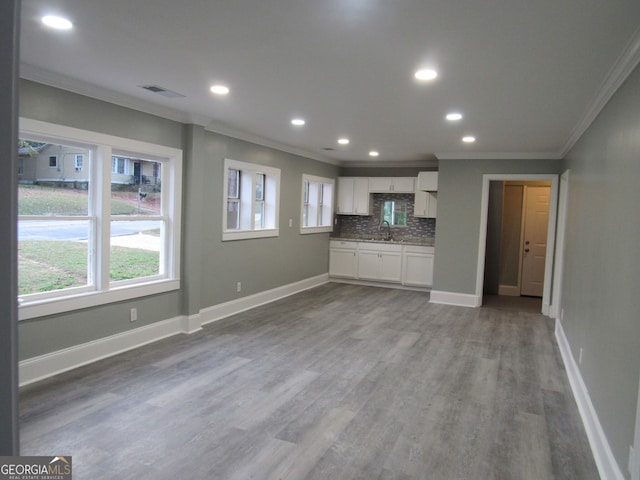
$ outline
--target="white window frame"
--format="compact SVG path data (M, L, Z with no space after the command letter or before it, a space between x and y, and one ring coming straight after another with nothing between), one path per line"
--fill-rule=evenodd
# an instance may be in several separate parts
M84 167L84 154L74 154L75 171L78 172L82 172Z
M222 241L228 241L256 238L279 237L279 222L280 186L281 169L272 167L229 159L224 159L223 192ZM227 229L227 220L228 177L229 170L240 170L240 220L238 229ZM264 197L264 226L255 225L256 199L256 174L265 174Z
M335 193L335 180L331 178L318 177L313 175L303 174L302 179L301 209L300 218L300 234L307 234L333 232L333 217ZM307 218L309 225L304 226L305 198L305 183L309 182L309 192Z
M89 267L90 277L87 286L70 288L47 292L24 295L20 297L19 320L49 315L176 290L180 289L181 188L182 182L182 150L169 147L20 117L20 138L27 138L45 142L79 146L89 149L91 161L89 165L90 191L88 216L70 217L74 220L87 220L92 234L89 247L96 259ZM118 215L112 216L110 203L112 155L134 155L161 162L162 188L161 215L144 217L149 220L162 220L164 224L162 235L163 250L160 260L160 275L120 281L111 281L109 267L111 221L128 220Z
M48 158L48 164L49 168L53 169L57 169L59 165L59 157L56 155L49 155ZM55 165L51 165L51 160L54 159L55 159Z

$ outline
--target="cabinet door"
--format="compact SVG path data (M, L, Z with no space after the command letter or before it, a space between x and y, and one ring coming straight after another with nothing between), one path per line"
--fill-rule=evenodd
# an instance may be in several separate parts
M357 215L369 215L370 203L369 182L369 178L354 178L353 195L353 213Z
M378 251L368 250L360 250L358 253L358 279L378 280L379 276L379 270L380 260Z
M387 193L392 191L392 178L386 177L369 177L369 191L372 193Z
M356 278L356 258L357 260L356 250L352 249L346 249L330 248L330 257L329 274L332 276L336 276L350 278Z
M437 193L433 192L427 192L428 203L427 208L427 215L425 215L429 218L436 218L437 216Z
M354 194L355 178L351 177L338 177L338 195L337 214L351 214L355 213L354 206Z
M392 181L392 191L396 193L414 193L414 187L415 179L412 177L395 177L391 179Z
M414 196L414 217L423 217L421 218L427 217L428 198L428 194L426 191L416 190Z
M379 280L393 282L401 282L402 272L402 254L400 253L380 252L379 257L380 263Z
M404 259L403 284L413 286L431 286L433 278L433 262L434 256L429 254L413 253L404 253Z
M418 184L417 189L425 191L438 191L438 172L419 172L418 177Z

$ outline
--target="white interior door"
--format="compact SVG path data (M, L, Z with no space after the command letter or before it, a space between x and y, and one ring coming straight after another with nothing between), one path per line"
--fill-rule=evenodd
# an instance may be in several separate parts
M521 282L521 295L543 297L547 243L547 233L549 213L550 187L538 187L526 186L525 191L525 209L523 235Z

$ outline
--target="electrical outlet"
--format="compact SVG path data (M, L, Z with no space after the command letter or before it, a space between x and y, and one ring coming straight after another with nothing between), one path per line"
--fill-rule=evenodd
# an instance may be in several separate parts
M130 311L130 322L134 322L137 321L138 317L137 313L137 308L131 308Z
M290 217L289 222L289 227L292 227L293 225L293 221Z
M583 348L580 348L579 351L579 355L578 362L581 366L583 355Z
M237 282L237 287L236 285L237 292L241 292L242 288L241 282Z

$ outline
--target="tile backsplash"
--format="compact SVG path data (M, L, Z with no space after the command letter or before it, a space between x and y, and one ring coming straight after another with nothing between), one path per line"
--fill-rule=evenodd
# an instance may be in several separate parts
M337 215L337 224L332 235L334 237L349 237L356 238L383 235L386 231L386 226L382 233L379 228L383 202L388 200L407 201L407 226L391 226L392 237L397 240L403 240L435 238L436 219L414 217L414 194L393 194L387 193L385 194L372 194L373 203L371 216L343 215Z

